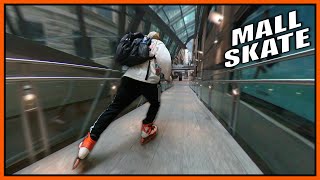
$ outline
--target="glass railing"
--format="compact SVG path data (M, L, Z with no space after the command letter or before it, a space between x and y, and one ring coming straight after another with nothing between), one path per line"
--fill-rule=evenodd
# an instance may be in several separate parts
M118 6L114 5L98 6L76 6L68 5L64 6L28 5L24 6L8 5L6 9L6 33L26 39L47 47L54 49L73 55L73 60L80 56L83 61L71 61L65 58L59 58L60 63L44 61L13 58L6 58L6 133L6 174L12 172L33 162L41 157L51 153L81 137L95 119L111 101L115 92L113 88L117 87L123 73L114 69L120 68L114 66L114 53L119 40L127 31L139 31L148 33L154 22L145 16L144 20L136 20L141 18L127 13L128 10L136 13L134 6ZM71 64L60 62L86 62L82 59L87 59L89 65L93 61L111 69ZM142 98L138 98L124 113L135 108L146 101ZM173 85L164 83L162 83L162 92ZM132 29L132 21L137 21L137 29ZM49 61L55 60L49 56ZM40 54L38 59L43 58ZM46 56L44 52L40 52Z
M10 174L66 146L82 137L100 114L111 102L116 92L122 74L118 71L109 69L71 64L39 61L35 60L15 59L7 58L6 67L6 80L5 84L6 94L5 145L6 173ZM122 112L120 116L138 107L147 101L142 97L141 96ZM173 85L164 83L161 86L163 92ZM18 71L22 69L29 71Z
M282 78L288 77L288 79L245 79L243 75L253 69L276 62L280 64L294 61L298 58L314 59L314 49L301 52L233 69L216 71L204 78L197 78L189 85L201 100L213 113L229 131L265 173L278 174L315 174L315 84L314 77L310 76L310 79L294 79L288 74L284 74Z

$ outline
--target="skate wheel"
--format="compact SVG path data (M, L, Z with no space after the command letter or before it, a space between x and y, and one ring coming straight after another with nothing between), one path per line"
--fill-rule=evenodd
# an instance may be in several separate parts
M145 138L141 138L140 142L141 144L142 145L143 145L149 142L155 138L157 134L156 132L153 136Z
M72 170L76 169L80 163L80 159L78 158L76 158L76 159L73 166Z

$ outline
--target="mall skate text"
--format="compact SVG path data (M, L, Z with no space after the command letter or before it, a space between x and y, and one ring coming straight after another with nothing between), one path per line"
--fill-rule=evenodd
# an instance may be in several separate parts
M254 61L275 56L279 54L288 52L290 50L290 41L295 40L295 43L291 43L291 44L295 44L295 50L311 46L309 41L308 43L309 35L307 34L310 30L310 28L301 29L302 23L297 22L297 11L291 11L288 15L288 23L287 27L284 26L283 21L283 16L279 15L274 17L274 23L271 24L269 19L262 20L257 23L256 31L254 34L254 24L250 24L243 27L232 30L232 43L233 49L227 51L224 56L226 60L225 67L233 67L241 63L245 64L249 62L250 60ZM241 52L236 46L247 43L252 41L255 41L247 45L243 45L241 48ZM256 40L262 39L258 43ZM282 35L274 36L281 33ZM289 33L282 34L287 31ZM270 26L273 25L273 28Z

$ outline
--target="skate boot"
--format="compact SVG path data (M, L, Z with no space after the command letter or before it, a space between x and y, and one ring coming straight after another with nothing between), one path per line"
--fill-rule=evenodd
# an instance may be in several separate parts
M79 165L80 161L81 160L87 157L87 156L93 148L96 143L96 141L94 141L91 137L89 132L86 137L84 139L79 145L79 150L78 155L74 163L73 168L74 169Z
M140 141L141 145L145 144L152 140L153 139L154 139L157 134L157 130L158 130L157 126L152 123L148 124L142 124L141 131L141 139Z

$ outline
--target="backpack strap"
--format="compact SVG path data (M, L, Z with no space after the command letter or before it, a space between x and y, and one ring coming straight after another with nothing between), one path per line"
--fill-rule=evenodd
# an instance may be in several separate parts
M147 80L149 75L150 67L151 60L149 60L147 72L145 79L146 80Z
M148 66L147 73L145 79L146 81L148 79L150 68L150 63L152 62L149 62L153 59L155 59L155 63L156 62L156 58L155 55L152 57L150 57ZM155 47L157 44L156 42L156 44Z
M146 81L148 78L150 69L151 59L156 59L156 57L154 56L152 57L150 57L148 65L147 73L145 79Z

